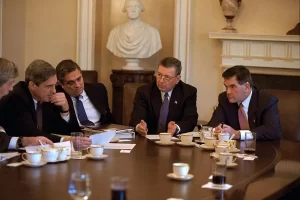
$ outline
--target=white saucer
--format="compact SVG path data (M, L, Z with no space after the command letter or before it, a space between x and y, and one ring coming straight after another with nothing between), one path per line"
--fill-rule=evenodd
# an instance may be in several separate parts
M241 150L236 148L229 151L231 153L239 153L240 151Z
M204 149L205 150L214 150L214 147L208 147L204 144L203 144L199 146L201 147L200 148Z
M232 163L228 163L226 167L229 168L233 168L237 166L238 166L238 164L233 162ZM219 165L223 165L219 162L215 164Z
M49 161L46 163L56 163L68 161L70 158L70 157L65 158L67 159L53 161Z
M34 164L27 161L22 161L22 163L24 166L31 167L40 167L48 163L42 160L38 163Z
M196 143L193 142L189 143L177 142L178 145L183 146L190 147L194 147Z
M112 138L110 142L111 143L115 143L119 142L120 139L118 138Z
M160 145L167 146L175 144L176 143L172 141L165 143L164 143L160 141L155 141L156 144Z
M178 176L173 173L169 173L168 175L167 173L167 177L171 178L171 179L183 181L191 180L194 176L192 174L188 174L185 176Z
M217 158L220 156L215 152L213 152L209 154L211 155L209 156Z
M103 154L100 156L94 156L90 154L86 154L88 155L84 155L88 158L94 160L101 160L108 157L108 155L104 154Z

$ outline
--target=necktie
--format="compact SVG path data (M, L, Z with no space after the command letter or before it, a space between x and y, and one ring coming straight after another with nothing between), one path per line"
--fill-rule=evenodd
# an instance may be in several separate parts
M249 125L248 120L246 116L246 114L243 108L244 107L242 103L240 103L238 111L238 114L239 122L241 130L249 130Z
M94 126L95 124L93 122L89 121L86 113L82 102L79 98L81 96L75 97L76 99L76 106L78 118L81 124L81 125L86 126Z
M168 93L166 92L164 96L164 100L161 107L160 112L159 120L158 124L158 128L157 132L159 133L164 132L166 131L166 127L167 123L166 125L168 115L169 105Z
M42 121L43 115L42 108L42 104L41 102L37 102L36 112L37 120L37 128L42 131Z

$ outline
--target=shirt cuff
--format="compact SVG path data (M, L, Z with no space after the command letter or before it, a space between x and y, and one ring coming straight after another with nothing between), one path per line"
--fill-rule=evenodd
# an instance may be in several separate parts
M17 147L17 143L18 137L12 137L9 144L8 149L10 150L18 148Z
M69 114L65 116L62 114L61 113L61 117L67 122L71 121L70 120L70 114Z
M245 140L245 133L250 131L248 130L239 130L240 134L240 140Z

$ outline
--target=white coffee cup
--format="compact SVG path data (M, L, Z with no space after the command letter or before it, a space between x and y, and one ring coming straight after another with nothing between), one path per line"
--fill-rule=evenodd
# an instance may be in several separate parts
M93 156L98 157L102 155L103 153L104 147L101 145L91 145L88 149L87 151Z
M236 156L234 159L234 155L231 153L220 153L219 156L220 163L225 164L226 160L228 165L229 164L235 162L236 158L237 160Z
M189 164L185 163L173 163L173 173L177 176L182 177L187 175L189 171L190 167L189 168Z
M215 152L218 154L222 153L226 153L229 152L229 146L227 145L218 145L216 146L215 147Z
M162 143L169 143L171 141L171 137L172 137L171 133L161 133L159 134L160 140Z
M223 142L227 140L229 140L230 136L230 134L226 133L219 133L218 136L219 142Z
M192 142L193 138L193 134L185 133L187 134L183 134L179 135L179 139L183 142L181 143L187 143L187 144Z
M206 147L211 147L209 148L214 147L215 143L216 145L217 139L214 137L206 137L205 136L204 141Z
M59 154L57 160L66 160L68 155L69 149L68 147L57 147L59 148L55 148L59 150Z
M29 162L29 163L36 164L40 162L41 160L42 155L41 152L26 152L28 153L23 153L22 155L22 159ZM24 157L26 154L26 158Z
M43 159L47 162L53 162L57 161L59 153L59 150L57 149L52 148L48 149L43 149L42 151Z

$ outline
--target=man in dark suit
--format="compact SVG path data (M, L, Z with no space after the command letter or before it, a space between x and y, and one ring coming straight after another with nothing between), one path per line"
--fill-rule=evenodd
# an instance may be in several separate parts
M78 130L81 127L90 127L97 126L101 124L107 124L112 122L112 115L108 103L107 91L104 85L100 83L85 83L83 78L81 68L74 61L70 60L63 60L56 66L56 71L60 86L57 87L57 90L65 93L68 103L70 106L70 122L71 126L74 130Z
M34 60L28 67L25 72L25 82L21 81L14 87L14 91L9 95L7 97L3 105L3 112L5 117L3 120L3 126L8 134L12 136L45 136L54 142L67 141L71 139L68 137L59 137L50 133L63 134L70 134L70 130L68 122L70 117L69 114L69 106L64 93L57 93L55 88L57 81L55 69L48 63L42 60ZM81 141L82 148L88 147L91 143L91 139L87 138L82 138Z
M216 127L217 132L223 131L231 134L235 134L235 139L244 139L245 131L249 130L257 133L257 139L264 140L280 139L281 135L280 122L278 110L278 101L277 97L271 95L253 86L251 75L248 69L243 66L235 66L226 70L223 74L224 84L226 91L219 95L219 103L217 108L214 112L212 117L208 125Z
M2 119L6 117L2 115L1 114L0 123L0 152L6 151L8 149L15 149L19 147L27 146L32 145L38 145L40 141L45 144L53 144L50 140L44 137L12 137L7 135L3 127L1 127L2 123ZM14 63L3 58L0 58L0 99L4 96L6 96L9 92L13 90L13 84L15 80L18 75L18 69L16 65ZM2 107L2 104L0 104L0 111Z
M182 82L180 74L181 72L181 63L178 59L171 57L167 57L160 61L157 71L156 81L149 85L146 85L139 87L136 93L134 101L134 105L130 121L130 125L135 127L136 132L143 136L144 136L148 133L150 134L164 132L168 132L175 135L181 133L192 131L196 125L198 116L196 105L197 89L189 85Z

